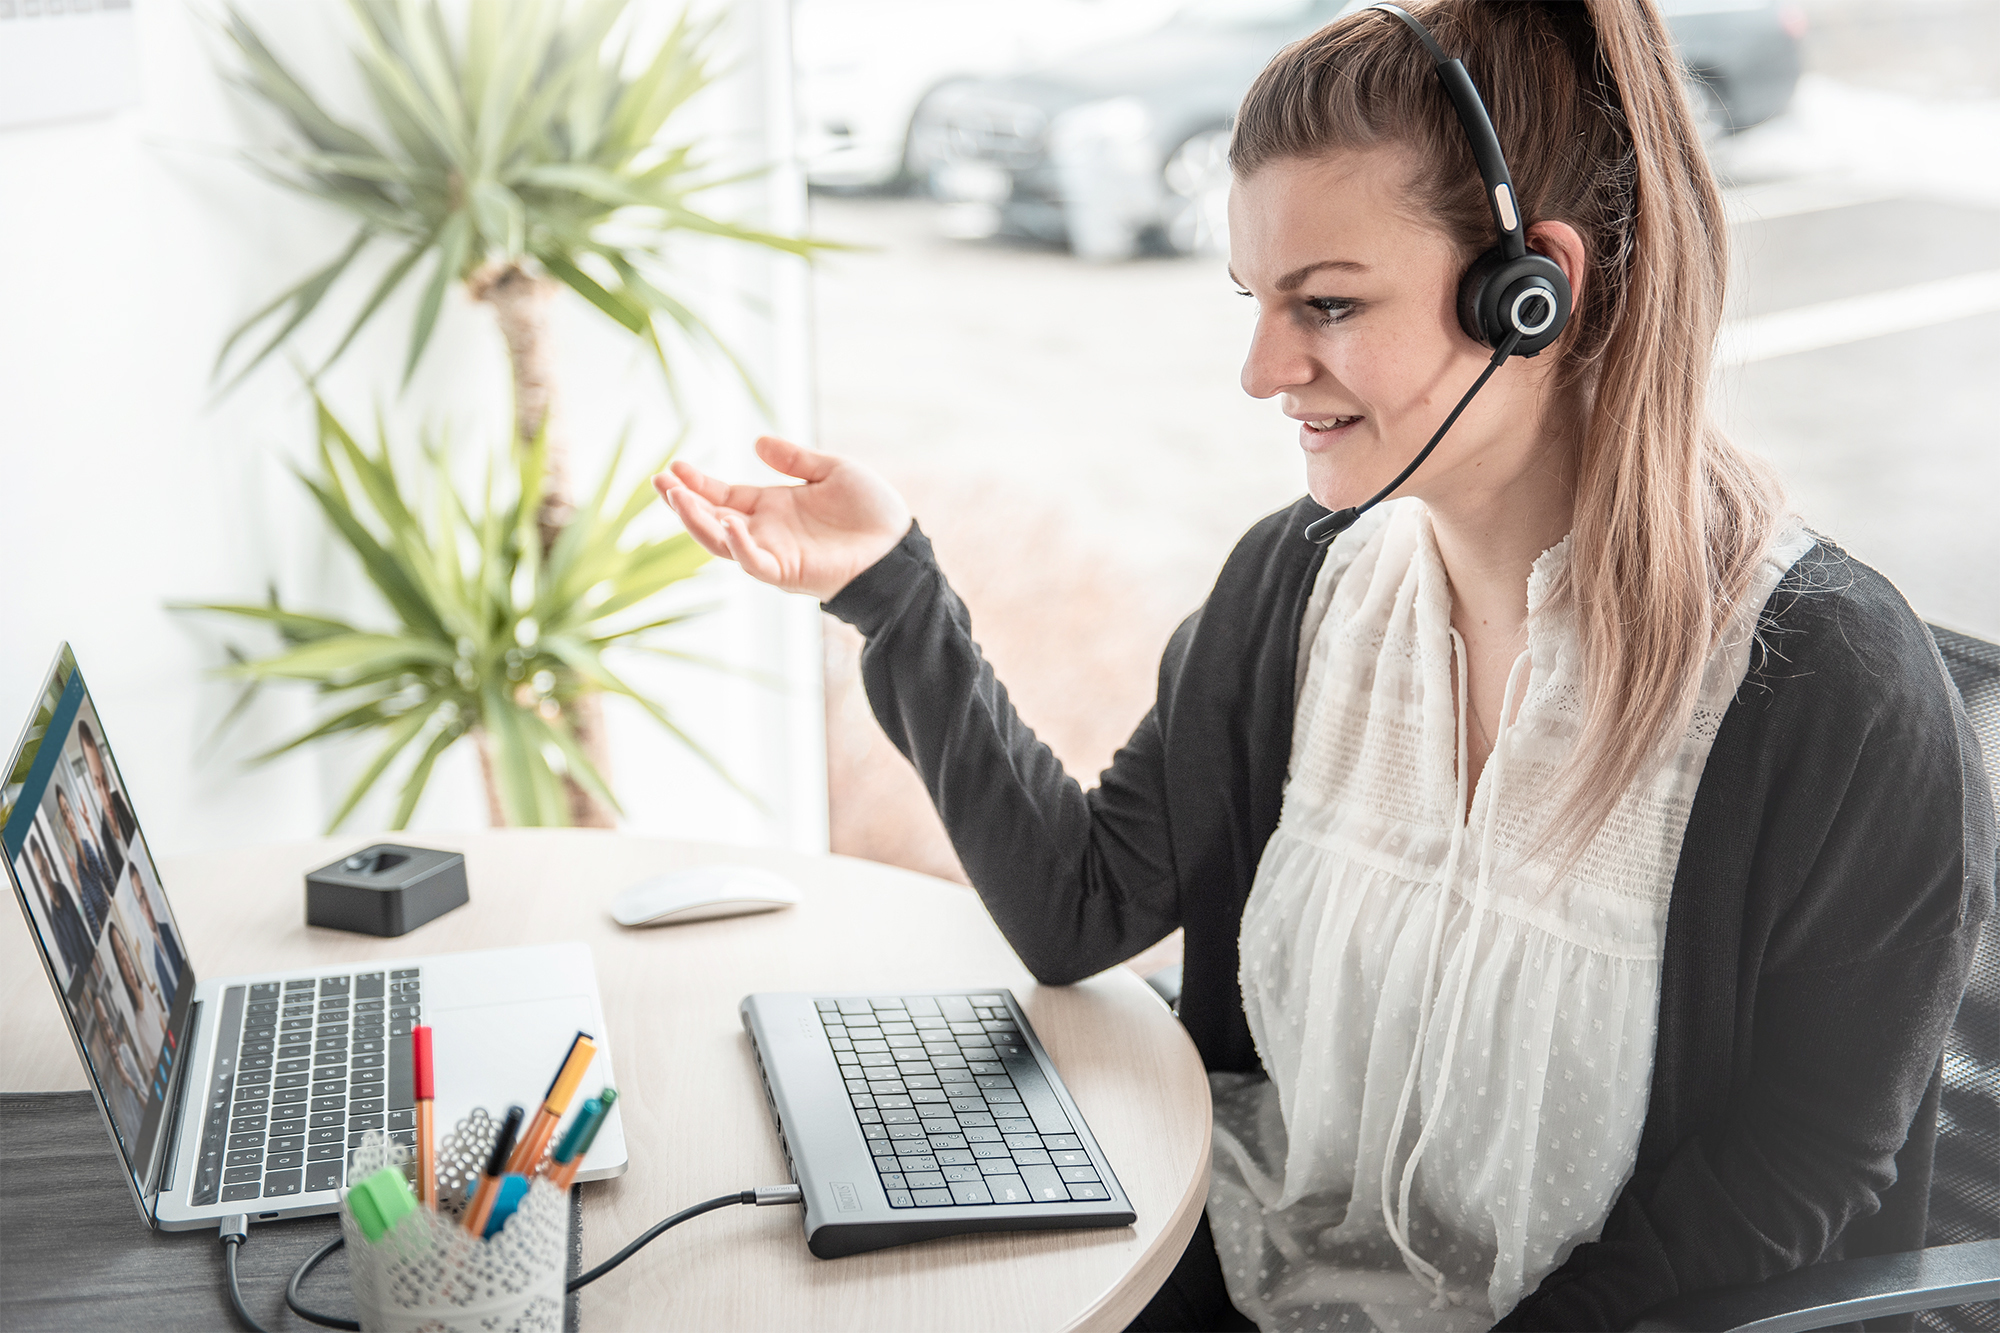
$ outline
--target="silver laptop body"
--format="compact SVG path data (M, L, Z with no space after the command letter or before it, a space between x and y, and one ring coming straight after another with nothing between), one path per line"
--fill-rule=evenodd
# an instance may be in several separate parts
M435 1135L439 1141L475 1106L498 1116L513 1102L534 1109L580 1029L593 1035L598 1050L570 1109L616 1081L589 947L566 943L210 978L197 974L70 648L61 648L0 786L0 851L137 1205L149 1227L196 1230L238 1214L261 1220L329 1213L338 1206L347 1154L367 1129L409 1139L397 1093L408 1085L408 1029L419 1021L434 1030ZM584 1181L620 1176L629 1164L619 1111L614 1108L577 1175Z

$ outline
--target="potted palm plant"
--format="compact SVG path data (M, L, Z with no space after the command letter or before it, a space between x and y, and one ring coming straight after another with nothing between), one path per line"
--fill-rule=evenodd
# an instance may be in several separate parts
M682 15L651 51L633 51L627 0L474 0L456 33L435 0L348 0L359 39L351 54L380 126L368 128L341 119L291 71L242 15L230 10L224 28L241 60L233 79L286 122L296 141L251 155L269 178L351 215L356 230L337 255L245 320L220 350L216 372L234 384L294 337L371 249L393 252L320 367L339 358L407 281L421 284L404 360L405 384L434 336L446 291L456 282L492 312L507 347L514 389L513 450L541 571L554 567L580 514L560 418L547 313L557 292L572 291L645 343L673 386L673 346L719 354L756 390L739 361L698 312L672 293L670 244L696 234L808 257L822 244L722 221L696 206L701 193L726 182L693 142L666 142L671 117L713 80L715 23ZM557 653L536 666L535 717L552 712L561 808L526 797L488 769L493 809L511 822L613 823L600 696L621 689L585 656ZM306 639L275 659L239 668L331 686L356 668L339 653ZM313 480L315 497L376 580L376 560L328 504L336 457L361 468L344 446L327 454L327 476ZM472 712L469 727L491 761L509 752L498 710ZM382 519L396 526L398 498L363 487ZM677 570L700 554L690 545L651 557ZM322 442L347 438L321 405ZM317 633L297 618L270 621L292 635ZM383 478L393 472L386 443L373 466Z

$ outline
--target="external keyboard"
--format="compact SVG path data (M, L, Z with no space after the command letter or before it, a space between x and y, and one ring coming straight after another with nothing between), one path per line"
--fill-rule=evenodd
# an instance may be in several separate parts
M420 968L232 985L223 992L217 1036L218 1053L208 1097L191 1202L200 1205L285 1197L340 1188L348 1152L369 1129L386 1129L390 1137L413 1147L415 1137L411 1031L422 1020Z
M1054 1094L1004 996L994 992L963 995L818 999L813 1001L891 1208L1109 1200L1111 1196L1089 1151Z

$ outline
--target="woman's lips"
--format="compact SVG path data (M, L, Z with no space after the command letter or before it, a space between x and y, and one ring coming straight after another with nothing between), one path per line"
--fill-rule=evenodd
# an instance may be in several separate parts
M1341 416L1300 421L1300 434L1302 447L1315 451L1331 447L1366 419L1358 416Z

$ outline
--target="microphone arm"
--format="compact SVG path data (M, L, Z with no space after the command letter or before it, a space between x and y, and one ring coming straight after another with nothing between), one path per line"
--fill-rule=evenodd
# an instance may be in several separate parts
M1494 373L1512 354L1523 335L1516 329L1510 332L1496 349L1489 363L1420 452L1388 485L1362 504L1333 512L1310 524L1303 533L1307 540L1322 545L1330 542L1356 522L1361 515L1384 500L1405 483L1430 455L1467 406Z

